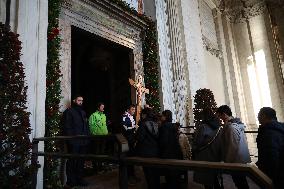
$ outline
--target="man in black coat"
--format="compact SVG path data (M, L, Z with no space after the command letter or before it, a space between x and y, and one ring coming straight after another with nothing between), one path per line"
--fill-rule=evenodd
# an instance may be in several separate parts
M89 135L89 131L88 127L86 114L82 107L83 102L83 98L80 94L74 97L74 98L72 107L65 110L63 114L63 131L64 135L68 136L83 135ZM84 159L68 159L66 165L66 170L67 180L66 184L71 187L76 186L86 186L87 184L82 178L83 174L84 164ZM89 141L80 139L81 140L76 139L70 140L66 141L68 153L77 154L86 154L86 147Z
M274 187L278 189L283 188L284 184L284 128L284 124L277 121L276 112L275 110L269 107L264 107L259 111L258 118L260 125L258 131L258 135L256 140L258 149L258 162L256 163L260 170L261 170L266 174L272 179L274 183Z
M178 130L175 125L175 124L172 123L172 113L170 110L166 110L162 112L162 124L160 128L159 129L159 150L160 158L167 159L181 159L183 158L181 149L179 145L178 138Z
M162 112L162 114L161 121L162 119L162 124L159 129L159 154L160 158L165 159L182 159L183 157L181 149L179 145L178 138L178 131L176 126L172 122L172 112L169 110L166 110ZM169 170L165 169L166 170L161 170L164 172L166 180L166 189L180 189L181 187L180 177L181 173L180 171Z
M156 122L155 115L152 109L148 108L146 108L142 110L141 115L142 119L140 120L139 127L137 131L136 138L137 142L136 147L136 155L141 157L152 158L157 158L159 154L158 153L159 149L158 144L158 123ZM159 174L157 169L151 167L143 166L143 169L144 173L147 183L148 189L159 189L160 187L160 179Z

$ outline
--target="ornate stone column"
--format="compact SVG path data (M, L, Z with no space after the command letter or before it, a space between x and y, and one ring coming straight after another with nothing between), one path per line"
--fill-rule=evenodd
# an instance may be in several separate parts
M30 118L31 127L32 129L31 138L39 137L43 137L45 132L45 108L46 86L46 74L47 52L47 36L48 14L48 1L34 0L35 1L25 0L13 1L12 4L11 14L12 28L20 35L19 38L22 43L21 60L24 66L26 86L28 86L27 95L27 103L28 111L31 113ZM39 169L37 179L37 188L43 188L43 174L44 158L39 156L38 161L41 166ZM43 143L39 143L39 151L44 151L44 147Z
M170 41L168 36L169 32L168 21L168 16L166 10L167 9L166 4L164 0L157 0L155 1L156 9L156 15L157 23L158 37L159 49L160 73L161 83L160 81L161 90L162 108L163 110L167 109L173 111L171 112L175 112L175 108L173 99L174 99L172 91L173 91L173 87L172 82L173 82L172 63L171 58L170 60L171 54L171 50L169 45ZM174 121L175 119L175 114L174 116Z
M181 123L184 126L188 125L188 106L187 108L188 100L188 88L186 75L187 71L187 59L185 49L185 42L183 24L182 22L181 7L180 1L172 0L166 0L166 10L168 15L169 39L169 43L171 51L172 71L172 87L173 97L174 97L173 101L175 108L176 121Z

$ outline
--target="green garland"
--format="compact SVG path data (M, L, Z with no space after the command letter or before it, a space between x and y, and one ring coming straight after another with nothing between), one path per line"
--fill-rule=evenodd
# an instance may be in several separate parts
M45 135L46 137L55 136L60 134L60 124L61 114L59 110L59 104L61 99L61 95L60 78L61 78L59 54L60 46L61 41L59 35L59 20L58 20L60 12L60 0L48 0L48 31L47 54L46 81L46 100L45 104L46 114ZM58 159L46 157L44 165L44 188L62 188L62 184L60 181L60 177L58 169L60 163ZM60 150L59 145L54 142L45 142L45 152L59 152Z
M161 108L160 106L159 93L159 78L158 61L157 56L158 58L158 54L156 30L155 23L151 21L148 21L148 26L145 32L145 39L143 42L143 53L144 71L145 83L146 87L150 90L150 94L146 96L146 100L148 104L152 107L154 107L155 111L159 112Z

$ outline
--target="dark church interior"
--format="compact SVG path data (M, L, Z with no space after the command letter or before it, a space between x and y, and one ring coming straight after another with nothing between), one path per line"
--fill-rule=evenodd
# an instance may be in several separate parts
M88 117L97 110L97 103L101 102L105 103L105 113L110 124L109 129L117 131L121 116L124 113L126 105L131 103L131 87L128 82L128 78L130 77L130 64L131 50L125 47L95 35L89 32L72 26L71 40L72 38L72 64L71 68L72 92L72 96L79 94L84 97L84 103L83 105Z

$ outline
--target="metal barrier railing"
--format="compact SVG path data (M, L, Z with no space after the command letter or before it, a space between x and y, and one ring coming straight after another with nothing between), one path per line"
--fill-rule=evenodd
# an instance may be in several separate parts
M127 157L125 153L128 151L128 145L127 140L120 134L115 135L101 136L65 136L49 137L35 138L33 141L33 154L32 163L37 163L38 156L50 157L55 158L82 158L90 160L95 160L101 162L110 162L119 164L119 185L120 189L127 189L128 187L127 165L136 165L179 170L194 170L198 169L211 170L215 171L219 173L224 173L231 174L235 172L244 174L249 177L254 181L260 186L268 189L273 188L271 179L269 178L254 165L246 164L227 163L213 162L182 160L151 158L131 157ZM104 155L82 154L57 153L49 152L42 152L38 151L38 145L39 141L73 140L84 139L88 139L93 140L98 138L103 139L115 139L114 141L118 144L117 155ZM33 188L37 187L36 186L36 176L33 184Z

